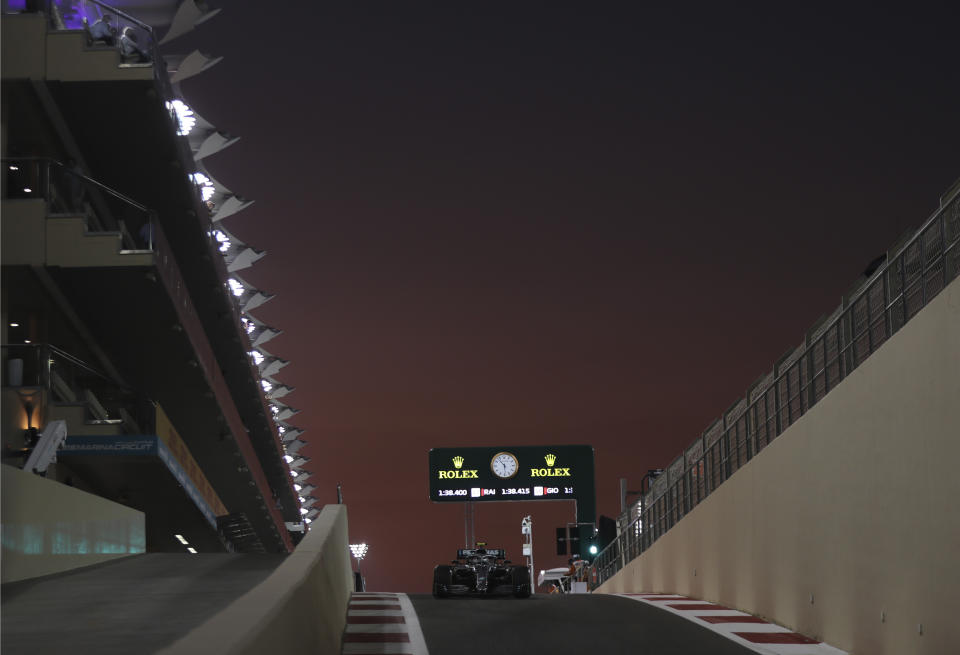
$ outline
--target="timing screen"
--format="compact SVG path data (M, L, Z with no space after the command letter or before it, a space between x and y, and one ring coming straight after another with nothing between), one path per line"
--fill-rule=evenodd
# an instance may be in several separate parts
M436 502L548 500L575 499L579 491L593 487L593 449L589 446L522 446L491 448L434 448L429 453L430 498Z

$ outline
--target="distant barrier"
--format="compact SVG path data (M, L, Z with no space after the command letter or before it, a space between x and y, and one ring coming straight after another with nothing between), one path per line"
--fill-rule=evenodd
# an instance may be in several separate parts
M327 505L312 523L310 531L292 554L263 582L216 615L167 648L159 651L158 655L193 655L197 653L208 655L258 655L264 653L339 653L346 619L347 605L353 585L353 577L348 546L347 511L345 505Z
M594 558L590 578L593 587L599 586L649 547L718 487L824 397L882 345L960 273L960 188L956 184L941 200L941 206L913 235L893 247L884 261L856 288L846 296L840 307L810 330L802 343L787 354L740 399L725 412L658 477L626 517L621 518L617 538Z

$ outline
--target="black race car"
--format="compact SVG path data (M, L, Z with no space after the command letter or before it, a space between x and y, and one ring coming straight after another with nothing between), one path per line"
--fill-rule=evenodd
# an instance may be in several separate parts
M458 549L457 558L449 565L437 565L434 570L433 595L439 599L453 595L481 595L512 594L518 598L528 598L531 593L531 583L528 567L520 565L515 565L505 558L505 551L501 549L487 549L483 543L478 543L476 549Z

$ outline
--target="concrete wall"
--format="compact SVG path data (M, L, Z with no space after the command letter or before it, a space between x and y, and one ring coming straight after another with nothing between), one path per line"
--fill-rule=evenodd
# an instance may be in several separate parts
M150 252L121 252L123 245L119 232L86 233L83 219L79 216L51 218L46 217L46 203L42 200L12 200L3 202L2 256L4 265L40 265L72 267L149 266L154 265L154 255Z
M207 655L259 655L263 653L297 652L310 653L340 653L342 634L345 626L347 605L353 585L348 539L347 513L345 505L327 505L311 525L311 530L295 550L268 579L237 600L224 610L169 647L160 651L157 655L193 655L198 652Z
M79 31L63 31L47 33L46 66L46 78L51 80L74 81L125 80L153 80L153 67L120 67L121 59L118 50L101 46L86 47L84 34Z
M46 265L51 266L76 267L137 266L153 266L153 254L149 252L121 254L122 240L119 232L86 233L83 220L81 217L46 218Z
M2 559L0 565L3 583L11 582L65 571L143 552L145 547L144 514L125 506L13 467L0 466L2 485Z
M699 597L766 617L853 653L879 655L960 653L960 624L954 615L960 604L960 474L960 280L956 280L823 400L720 487L640 557L599 588L600 592L673 592Z
M43 76L46 66L45 48L46 26L46 17L39 14L5 14L0 22L2 26L2 38L0 42L2 49L2 78L7 79L27 78L38 79Z
M42 199L35 200L4 200L1 205L3 218L2 225L2 260L4 265L39 265L46 261L46 239L47 235L46 218L46 202Z

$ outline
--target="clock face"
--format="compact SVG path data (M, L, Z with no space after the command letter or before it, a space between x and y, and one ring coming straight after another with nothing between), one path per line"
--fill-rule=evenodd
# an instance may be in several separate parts
M506 452L499 452L491 459L491 470L497 477L505 479L513 477L519 471L519 464L517 458L513 454Z

